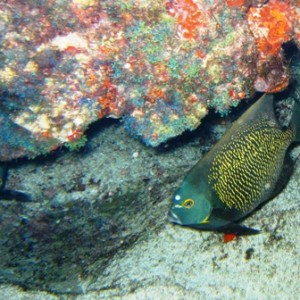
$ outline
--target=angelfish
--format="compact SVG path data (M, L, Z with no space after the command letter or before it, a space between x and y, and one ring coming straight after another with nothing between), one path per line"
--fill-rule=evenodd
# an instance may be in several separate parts
M235 233L240 235L258 233L258 230L243 226L239 223L259 206L272 198L281 191L286 184L288 179L286 172L290 170L289 147L294 141L300 141L300 103L295 101L292 119L288 128L284 129L278 122L275 116L273 95L265 94L250 107L230 128L216 145L188 172L179 188L174 194L168 218L170 222L203 230L211 230Z

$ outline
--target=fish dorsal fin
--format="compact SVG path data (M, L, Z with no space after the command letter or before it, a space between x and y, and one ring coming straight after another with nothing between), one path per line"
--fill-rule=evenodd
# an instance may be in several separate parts
M250 124L258 122L263 119L267 120L270 126L280 128L280 127L275 116L274 107L274 102L273 95L265 94L255 102L240 118L235 121L219 142L219 146L226 144L230 138L236 136L238 132L242 130Z
M231 143L232 139L238 138L242 135L243 136L249 130L253 128L252 124L259 124L258 127L260 127L260 121L264 120L264 124L269 124L267 126L280 128L276 119L274 109L274 100L273 95L265 94L260 98L239 117L225 133L223 137L219 141L207 157L207 159L212 161L217 151L221 151L225 144Z
M198 172L196 169L201 168L205 175L211 164L212 163L217 152L234 137L245 128L250 124L256 122L260 120L265 119L273 123L273 126L278 126L275 116L274 109L274 103L273 96L269 94L264 94L261 98L256 101L250 108L239 117L225 133L224 135L214 147L214 148L205 155L204 159L198 162L198 166L194 171Z
M253 120L266 119L271 120L269 121L273 122L278 125L278 124L276 120L274 109L274 99L273 95L267 94L265 94L255 102L233 125L232 127L239 127L253 122Z
M222 149L226 144L230 143L232 139L237 137L240 134L244 134L246 128L253 123L259 122L261 120L265 119L269 122L271 127L279 127L278 123L275 116L274 109L274 103L273 96L269 94L264 94L261 98L256 101L250 108L239 117L225 133L224 135L212 149L198 162L188 175L189 179L188 180L194 185L199 186L199 176L205 179L206 178L217 153L222 150ZM204 180L202 180L204 187L211 186Z

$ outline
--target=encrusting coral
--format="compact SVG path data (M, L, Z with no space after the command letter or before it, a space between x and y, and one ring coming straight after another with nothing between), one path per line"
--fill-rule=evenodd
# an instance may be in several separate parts
M300 2L273 0L267 1L234 0L220 1L189 0L149 1L141 0L95 1L91 0L51 1L42 4L9 0L0 4L0 22L1 48L0 81L2 138L0 142L0 161L23 156L33 157L41 153L45 153L65 143L73 142L81 138L89 124L104 117L123 118L125 126L131 134L141 139L148 145L156 146L170 138L197 127L210 107L224 115L243 98L251 97L256 90L271 93L283 90L289 83L288 68L283 56L282 44L292 40L299 46L300 36L299 20Z

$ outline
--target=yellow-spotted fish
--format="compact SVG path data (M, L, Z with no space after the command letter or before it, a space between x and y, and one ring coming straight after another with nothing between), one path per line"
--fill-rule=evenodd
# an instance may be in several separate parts
M230 232L238 234L249 234L259 232L254 229L244 227L238 223L260 205L275 196L284 186L287 182L288 159L287 150L292 142L300 140L300 103L295 103L291 124L287 129L283 129L277 121L274 112L273 96L265 94L244 113L231 127L214 147L189 171L178 190L174 194L171 208L169 212L169 220L173 223L205 230L214 230L224 232Z

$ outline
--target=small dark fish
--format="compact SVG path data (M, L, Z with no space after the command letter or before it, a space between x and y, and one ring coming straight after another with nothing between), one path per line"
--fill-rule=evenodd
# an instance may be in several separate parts
M0 190L1 192L4 188L5 184L8 174L8 169L6 164L4 163L0 163Z
M0 162L0 200L14 200L22 202L27 202L31 201L31 197L28 195L22 192L18 191L5 189L5 183L7 179L8 173L8 168L6 163Z
M286 173L290 168L290 162L287 150L292 142L300 140L300 103L295 103L291 125L285 130L278 124L274 112L273 96L265 94L244 113L231 127L222 138L188 173L183 181L181 187L175 192L169 215L170 222L203 230L213 230L228 233L234 233L240 235L257 233L260 231L240 225L239 222L251 213L261 204L272 198L282 190L289 178Z

